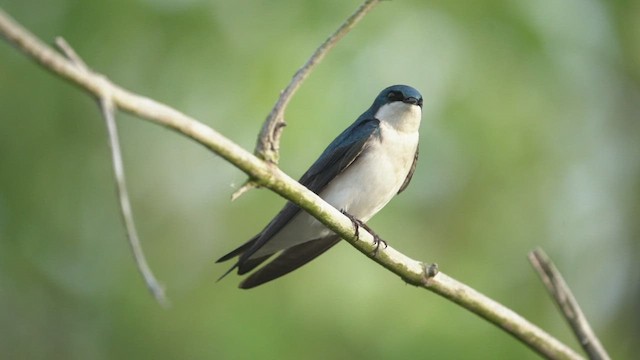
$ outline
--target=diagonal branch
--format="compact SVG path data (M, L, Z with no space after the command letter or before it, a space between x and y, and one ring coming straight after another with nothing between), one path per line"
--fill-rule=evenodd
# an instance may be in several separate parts
M128 91L110 82L102 76L89 71L81 71L69 61L51 49L16 23L0 10L0 33L21 51L48 70L71 82L93 96L109 93L114 106L157 124L165 126L205 146L257 181L259 185L266 187L298 205L367 256L399 276L408 283L427 289L456 303L482 317L510 334L544 357L551 359L582 359L574 351L511 310L441 272L436 273L434 266L429 266L408 257L389 246L379 250L376 256L371 255L376 246L371 235L363 229L356 239L351 220L346 216L273 165L258 158L206 125L168 106Z
M592 329L573 294L559 271L548 256L542 249L539 248L529 253L529 260L536 271L561 312L571 327L580 344L591 360L610 360L609 356Z

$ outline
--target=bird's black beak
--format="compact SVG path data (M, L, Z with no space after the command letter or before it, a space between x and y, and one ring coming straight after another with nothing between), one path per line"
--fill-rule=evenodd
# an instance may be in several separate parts
M423 102L422 98L418 99L414 97L408 97L402 100L404 101L402 102L414 105L418 105L418 106L422 107L423 103Z

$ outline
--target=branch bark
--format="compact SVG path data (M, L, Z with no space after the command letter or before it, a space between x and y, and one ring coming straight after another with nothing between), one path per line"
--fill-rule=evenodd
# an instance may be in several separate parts
M108 93L104 93L100 95L99 104L107 129L112 158L112 162L122 217L125 227L129 244L137 267L149 291L159 304L165 308L170 306L163 287L157 280L146 260L136 229L126 184L124 172L124 167L121 153L115 116L115 111L112 99ZM66 41L62 37L58 37L55 41L56 45L71 62L81 71L86 72L90 70L82 59Z
M255 152L257 156L264 160L277 164L279 157L279 146L281 134L283 129L286 124L284 118L284 113L291 99L304 81L315 67L324 57L337 43L341 39L369 12L381 1L379 0L366 0L320 47L319 46L305 64L296 72L288 86L282 91L280 96L267 118L259 135Z
M21 51L46 69L76 85L92 96L100 98L101 94L109 93L115 107L157 124L165 126L201 144L226 160L263 186L300 206L364 254L399 276L408 283L427 289L456 303L496 325L516 338L544 357L551 359L582 359L574 351L511 310L441 272L437 273L433 267L408 257L389 246L372 255L375 248L372 235L361 228L359 238L355 238L351 220L269 162L263 161L206 125L168 106L124 89L112 83L103 76L91 71L81 71L68 60L54 51L19 25L0 9L0 33Z
M303 82L315 68L329 51L363 18L381 1L379 0L366 0L352 15L347 18L337 30L318 47L304 65L295 73L287 87L282 91L279 97L264 123L258 137L254 154L260 158L273 164L277 164L279 160L279 147L281 135L286 123L284 117L285 111L291 99ZM232 196L233 201L249 190L257 186L256 182L249 178Z
M595 360L609 360L611 359L592 329L573 294L561 274L546 253L541 249L537 249L529 253L529 259L532 265L537 272L546 288L573 331L580 344L590 359Z

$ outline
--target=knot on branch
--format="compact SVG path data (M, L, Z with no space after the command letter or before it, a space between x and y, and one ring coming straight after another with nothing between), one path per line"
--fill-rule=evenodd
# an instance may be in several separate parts
M279 144L283 129L287 125L281 114L271 121L270 122L271 114L265 124L265 125L258 138L258 144L256 148L255 155L267 162L274 164L278 164L279 158Z

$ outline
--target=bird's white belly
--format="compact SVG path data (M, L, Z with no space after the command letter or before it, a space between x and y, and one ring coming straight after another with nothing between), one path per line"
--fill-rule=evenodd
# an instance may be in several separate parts
M413 162L418 142L418 136L417 132L409 134L398 132L382 123L380 141L373 141L356 162L334 179L320 195L323 199L336 208L345 211L361 220L366 222L388 203L397 193L408 175Z
M361 220L366 222L388 203L397 193L404 182L411 168L418 145L418 135L417 131L409 133L399 132L392 127L381 122L380 129L380 138L372 141L355 162L328 184L326 188L318 195L337 209L343 210ZM284 227L257 251L251 257L257 257L272 253L302 243L330 235L332 232L317 220L305 212L301 211Z

